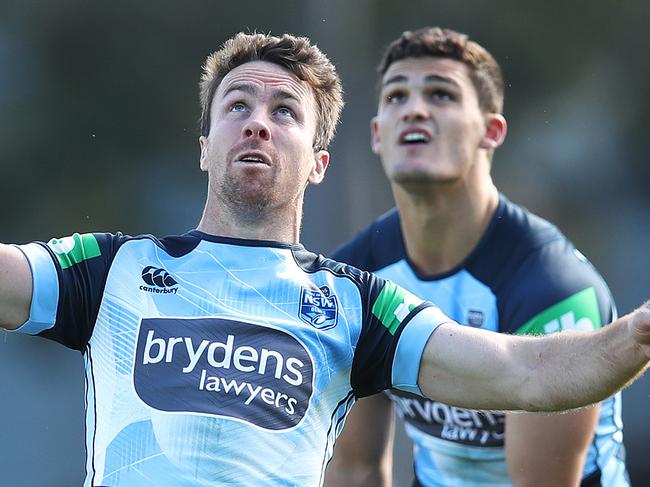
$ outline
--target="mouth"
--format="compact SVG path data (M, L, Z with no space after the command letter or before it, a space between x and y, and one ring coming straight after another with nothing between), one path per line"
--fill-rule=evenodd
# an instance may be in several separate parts
M425 145L429 143L433 138L431 133L427 130L423 128L410 128L403 131L400 135L398 141L399 145Z
M238 155L235 159L236 162L248 164L260 164L268 166L271 166L271 161L270 157L266 154L262 152L258 151L248 151Z

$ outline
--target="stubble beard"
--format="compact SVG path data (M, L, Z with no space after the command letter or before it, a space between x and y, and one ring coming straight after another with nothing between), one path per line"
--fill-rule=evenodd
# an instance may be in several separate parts
M273 204L273 181L265 181L253 177L249 178L236 177L231 174L227 174L221 182L214 189L214 193L231 214L235 216L240 223L249 224L254 223L264 220Z
M248 169L225 164L225 173L221 178L215 177L211 186L212 193L223 206L242 224L251 224L264 220L273 204L275 197L275 190L278 175L275 170L266 171L253 168ZM232 148L226 156L225 161L234 161L237 153L247 150L257 150L261 148L258 142L253 141ZM269 155L273 161L277 160L276 155L271 151Z

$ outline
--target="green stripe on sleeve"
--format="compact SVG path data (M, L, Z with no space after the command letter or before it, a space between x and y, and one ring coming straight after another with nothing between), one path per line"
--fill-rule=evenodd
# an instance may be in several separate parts
M400 287L390 281L386 281L372 308L371 312L393 336L402 322L410 312L422 303L422 300Z
M52 239L47 244L50 249L54 252L62 269L66 269L74 265L89 259L100 256L101 252L96 237L92 234L80 234L76 233L71 236L59 239Z

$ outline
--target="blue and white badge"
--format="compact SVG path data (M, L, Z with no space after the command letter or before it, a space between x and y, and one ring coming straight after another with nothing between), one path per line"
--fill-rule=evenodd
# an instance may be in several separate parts
M301 295L299 316L302 320L318 329L323 330L336 326L338 311L338 305L336 296L332 294L327 286L323 286L318 290L310 290L306 288L302 288Z

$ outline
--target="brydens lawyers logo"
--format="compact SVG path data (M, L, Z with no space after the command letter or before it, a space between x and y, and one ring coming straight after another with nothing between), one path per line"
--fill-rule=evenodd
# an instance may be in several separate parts
M409 393L391 390L388 394L397 408L398 415L415 425L422 431L430 435L461 444L488 447L502 447L504 438L505 414L496 412L469 410L426 399Z
M267 430L285 430L296 426L305 416L313 393L314 363L306 348L298 339L282 330L241 321L213 317L207 318L143 318L140 324L137 341L133 379L136 392L142 401L151 407L161 411L199 413L239 420Z
M146 266L141 273L143 281L149 286L140 285L139 289L147 292L161 294L176 294L178 287L177 288L178 282L164 269L151 266Z
M336 296L332 294L327 286L323 286L319 289L313 291L302 287L301 295L299 317L307 323L321 330L331 328L336 325L338 312L338 306Z

